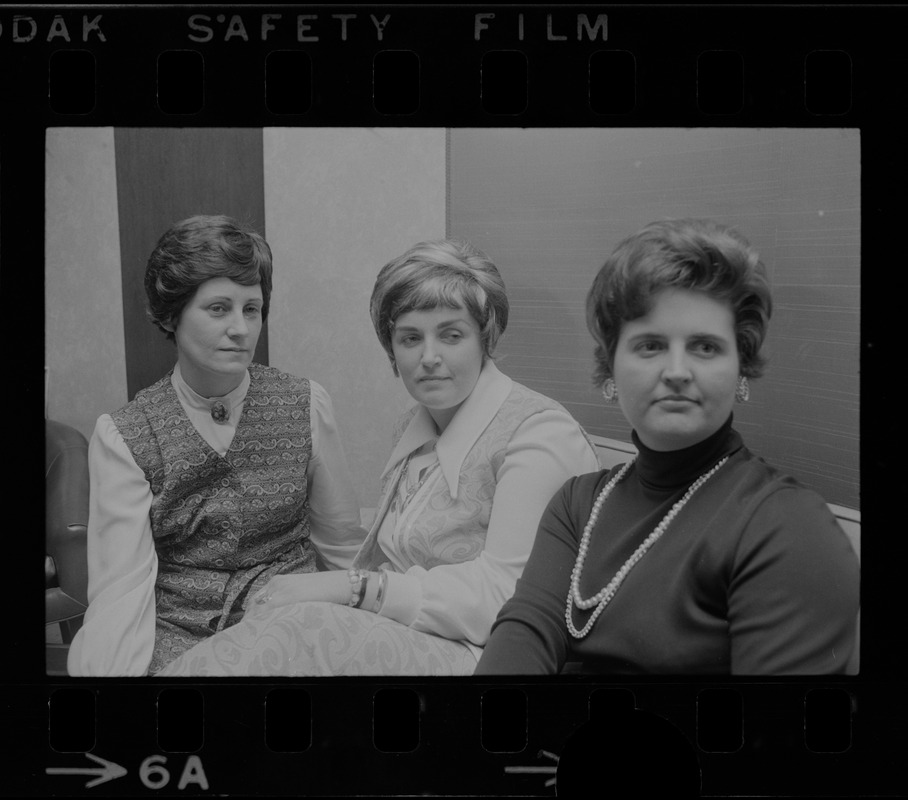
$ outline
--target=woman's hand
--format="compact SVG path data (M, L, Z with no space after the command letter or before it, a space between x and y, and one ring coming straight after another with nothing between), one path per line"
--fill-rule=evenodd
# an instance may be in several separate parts
M281 606L302 602L329 602L345 604L349 601L351 592L349 579L346 571L342 570L324 572L284 575L278 575L271 579L266 586L251 598L246 610L245 617L260 617L265 616Z

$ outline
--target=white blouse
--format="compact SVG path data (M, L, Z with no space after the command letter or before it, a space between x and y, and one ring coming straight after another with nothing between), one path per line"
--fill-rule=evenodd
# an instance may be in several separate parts
M100 416L89 444L90 504L87 538L89 608L69 650L68 669L71 676L144 676L151 661L155 635L155 608L154 589L157 573L157 560L150 520L152 490L109 414ZM361 524L359 507L343 453L329 395L322 386L310 380L310 409L312 452L307 469L310 512L310 540L326 569L348 569L366 533ZM250 381L248 372L240 386L224 397L207 399L197 394L184 382L177 365L170 380L190 421L212 448L223 457L232 443ZM209 408L218 399L231 410L227 422L214 422Z
M459 508L480 510L476 501L483 487L465 487L461 467L474 446L484 451L488 444L482 435L514 384L488 360L473 391L440 437L428 411L420 406L390 457L385 474L395 470L401 477L393 477L380 504L372 534L381 551L375 560L388 570L386 591L378 613L415 629L465 643L478 659L499 609L512 594L528 558L542 513L551 498L571 476L599 470L595 452L578 423L562 408L541 410L521 422L508 442L503 462L499 469L487 532L481 552L474 558L460 562L455 553L435 551L436 534L453 522L435 505L443 488L464 504ZM428 569L413 563L414 553L429 554L441 562Z

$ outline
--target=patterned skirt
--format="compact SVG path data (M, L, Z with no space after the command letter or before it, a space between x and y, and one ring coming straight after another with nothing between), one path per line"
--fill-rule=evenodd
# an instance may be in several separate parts
M168 664L201 642L241 621L249 598L262 588L277 574L311 573L317 570L314 551L297 545L288 553L282 555L272 562L234 571L227 572L159 562L155 591L156 626L154 649L148 674L157 675Z
M364 610L326 602L307 602L283 606L266 616L245 619L197 644L158 673L160 677L271 676L454 676L472 674L477 662L470 649L462 643L416 631L395 621Z

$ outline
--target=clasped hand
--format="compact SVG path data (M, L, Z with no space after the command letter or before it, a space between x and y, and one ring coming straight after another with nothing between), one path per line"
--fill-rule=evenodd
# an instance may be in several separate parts
M266 616L279 607L301 602L323 602L346 603L350 596L349 582L345 571L339 570L325 572L283 575L274 576L264 588L260 590L252 597L247 605L245 616L255 618Z

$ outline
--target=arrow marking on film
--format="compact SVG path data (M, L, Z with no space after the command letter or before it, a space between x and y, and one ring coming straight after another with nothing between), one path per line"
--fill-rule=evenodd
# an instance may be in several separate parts
M505 766L505 774L542 774L553 775L557 773L557 766ZM559 760L558 756L545 750L540 750L537 757L545 757L556 762ZM553 777L545 781L545 786L549 787L555 784L555 778Z
M85 788L91 788L102 783L127 775L127 770L122 766L89 753L84 754L101 766L99 767L74 768L67 767L49 767L45 770L48 775L78 774L85 775L96 775L97 777L87 782Z

